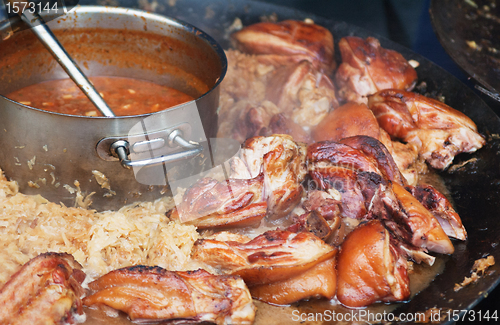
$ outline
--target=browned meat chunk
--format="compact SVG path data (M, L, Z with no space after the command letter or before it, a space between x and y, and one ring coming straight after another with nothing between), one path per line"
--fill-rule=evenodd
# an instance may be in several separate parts
M178 218L183 222L194 225L200 228L217 228L251 226L258 226L260 222L266 215L267 204L263 199L263 183L264 179L263 175L260 175L252 179L230 179L220 182L210 178L203 178L192 186L185 192L181 203L170 213L170 217L175 219Z
M296 63L305 60L311 62L315 68L330 74L335 69L333 36L327 29L315 24L292 20L286 20L278 23L264 22L251 25L231 35L237 48L243 52L254 54L258 54L261 61L278 65L284 65Z
M277 230L267 232L245 243L232 241L198 240L193 250L193 259L205 264L223 274L239 275L244 279L255 297L264 301L279 304L287 304L302 299L319 296L331 299L335 293L336 276L333 268L336 249L326 244L319 238L308 232L295 233L288 231ZM295 284L301 283L302 276L307 286ZM283 292L284 288L290 288L288 292Z
M7 324L11 325L20 324L41 325L69 323L73 325L78 317L81 321L84 316L80 297L84 294L81 284L85 278L81 265L73 259L71 255L63 253L45 253L34 258L24 265L3 287L0 291L0 324Z
M248 139L242 146L240 157L232 160L232 172L231 177L240 178L251 178L256 177L263 172L264 180L264 198L267 203L267 218L273 220L283 217L290 213L293 209L300 201L303 191L301 184L307 174L307 170L305 164L305 146L294 141L291 136L285 135L274 135L267 137L256 137Z
M473 121L462 113L436 100L414 93L392 89L388 89L369 97L369 106L375 115L381 127L385 129L391 137L415 145L420 156L428 162L433 168L443 169L449 166L457 154L464 152L471 153L482 147L485 143L484 138L477 132L477 128Z
M448 236L462 240L467 240L467 234L460 218L446 197L431 185L422 184L417 186L407 186L406 189L428 210L436 217L443 229Z
M112 271L91 283L88 287L96 292L84 299L83 303L88 306L102 304L127 313L131 320L139 322L154 322L170 320L181 320L191 322L210 322L218 324L252 324L255 316L255 309L249 291L241 278L234 276L223 276L213 275L203 270L184 272L171 272L159 267L135 266Z
M338 275L338 282L337 297L342 304L349 307L362 307L377 302L403 301L409 298L410 293L409 284L409 278L407 272L407 262L402 258L397 249L390 239L390 235L380 220L373 220L358 227L347 235L338 257L337 269Z
M335 78L339 91L340 97L348 101L353 101L367 103L367 96L382 90L391 88L407 90L411 90L414 86L417 78L416 72L402 55L395 51L382 48L378 40L370 36L365 40L358 37L350 36L340 39L339 46L342 58L342 63L337 70Z

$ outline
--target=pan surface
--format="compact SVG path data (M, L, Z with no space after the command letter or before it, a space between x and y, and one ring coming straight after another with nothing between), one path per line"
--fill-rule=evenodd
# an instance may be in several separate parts
M432 0L430 8L430 13L432 24L440 42L446 51L460 67L478 82L490 91L496 94L500 93L500 6L494 6L495 2L484 0L467 1L457 0Z
M426 82L426 87L422 92L434 96L444 96L446 104L465 113L477 124L480 132L489 139L486 146L473 155L458 156L455 161L458 164L476 158L453 173L444 171L440 174L450 194L468 232L469 238L466 242L453 241L456 249L454 254L446 258L444 271L424 290L415 296L410 302L400 305L396 312L414 313L423 312L433 307L441 308L442 312L469 309L473 307L500 282L500 220L498 213L500 206L500 120L488 106L470 89L444 70L417 54L395 43L379 38L382 46L396 50L403 54L405 58L418 61L421 65L416 69L419 77L419 83ZM230 46L228 29L236 18L240 18L244 26L261 21L262 17L274 15L279 20L312 18L316 23L330 29L336 42L343 36L354 35L362 37L377 36L363 29L341 22L333 21L295 10L263 3L237 0L228 1L178 0L160 0L151 2L142 2L141 9L150 10L188 22L208 33L226 48ZM457 292L454 291L454 285L470 275L474 261L491 254L497 262L479 282L468 286ZM122 0L115 4L126 7L138 6L133 0ZM102 1L84 0L79 4L103 4ZM440 323L453 323L448 318Z

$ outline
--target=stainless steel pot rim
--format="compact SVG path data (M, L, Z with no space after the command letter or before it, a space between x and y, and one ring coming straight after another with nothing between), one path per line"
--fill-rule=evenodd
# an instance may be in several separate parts
M136 9L118 7L98 6L82 6L78 5L68 13L68 15L82 13L108 13L119 14L138 17L149 21L172 25L180 29L183 29L193 34L207 42L216 53L221 63L221 72L219 77L215 84L208 91L192 101L187 102L167 109L170 110L176 110L196 102L209 94L220 85L226 74L227 70L227 58L223 49L220 44L207 33L190 24L177 19ZM47 114L90 120L101 119L109 119L109 117L99 116L94 117L66 114L47 111L19 103L0 94L0 97L10 102L25 108L35 110ZM124 119L142 117L164 113L164 111L138 115L122 116L113 117L113 119Z

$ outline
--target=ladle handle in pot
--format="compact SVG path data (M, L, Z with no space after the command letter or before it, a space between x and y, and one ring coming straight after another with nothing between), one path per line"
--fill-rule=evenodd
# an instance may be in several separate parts
M170 133L168 146L172 147L179 146L188 150L152 158L133 161L128 158L129 143L124 140L119 140L113 143L110 147L111 154L119 159L123 167L127 168L151 166L174 162L189 159L197 156L203 152L203 146L197 143L192 143L185 140L182 136L182 132L176 129Z
M116 116L86 77L78 66L68 54L56 38L50 29L46 25L42 18L36 13L32 13L28 11L25 11L20 15L22 20L30 26L32 31L67 73L70 77L102 114L107 117L114 117Z

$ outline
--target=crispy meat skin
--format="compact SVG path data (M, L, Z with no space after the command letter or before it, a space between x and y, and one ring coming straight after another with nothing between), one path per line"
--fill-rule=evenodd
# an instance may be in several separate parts
M362 307L380 301L385 302L408 300L410 294L409 285L409 279L407 273L407 263L399 254L397 250L391 242L389 233L384 227L380 220L372 220L355 228L346 238L339 253L337 265L338 279L337 297L342 304L349 307Z
M445 196L432 186L427 184L422 184L417 186L406 186L405 188L428 210L434 215L441 225L443 229L448 236L462 240L467 240L467 234L465 229L459 216L454 209L451 204Z
M376 162L372 158L367 156L361 151L342 143L330 141L315 142L307 147L307 158L310 170L319 167L326 167L335 166L347 168L356 171L373 172L379 174L381 174Z
M192 255L193 259L211 266L223 274L239 275L244 279L254 297L267 302L279 304L288 304L306 298L322 296L331 299L335 293L336 277L334 270L334 260L337 250L324 242L309 232L295 233L283 230L276 230L267 232L245 243L230 241L220 241L203 239L196 242Z
M387 148L381 142L374 138L368 136L358 135L360 136L355 136L343 138L339 142L361 151L367 156L372 158L376 163L382 175L387 179L402 185L406 184L406 181L402 175Z
M287 215L300 201L303 190L301 183L305 177L307 170L305 164L305 146L301 144L294 142L291 136L285 135L273 135L268 137L256 137L248 139L242 146L240 157L235 159L231 166L238 169L232 169L231 178L235 175L250 178L263 173L264 181L264 199L267 203L267 219L277 219Z
M394 193L399 203L400 207L404 210L406 217L401 221L406 223L410 228L412 232L412 244L418 247L426 248L431 251L443 254L451 254L455 251L453 245L436 218L415 198L403 187L395 183L394 183L392 187Z
M263 62L279 65L293 64L305 60L311 62L315 68L330 74L335 69L333 36L327 29L315 24L309 24L301 21L288 20L277 23L264 22L251 25L231 35L237 48L243 52L254 54L258 54L260 58Z
M377 120L373 114L364 103L349 102L330 112L312 131L312 136L315 141L323 141L327 140L334 141L338 141L344 138L359 135L366 135L378 139L380 135L380 129Z
M390 88L410 90L414 87L417 77L416 72L401 54L395 51L382 48L378 40L369 36L365 41L358 37L351 36L340 39L339 46L342 58L342 63L337 70L335 78L339 91L340 97L348 101L367 103L366 96L371 95L381 90Z
M342 205L341 216L352 218L363 218L368 212L373 196L378 190L381 184L385 184L387 181L400 182L404 185L402 177L385 147L376 139L365 136L356 136L342 141L353 146L342 143L329 141L318 142L308 146L308 162L309 174L316 183L319 189L325 190L334 189L340 192Z
M405 179L398 179L398 181L407 182L413 185L417 183L418 177L416 166L418 153L412 144L404 144L397 141L392 141L388 133L380 127L376 117L366 104L353 102L349 102L332 111L312 130L311 135L315 141L327 141L325 140L340 142L345 138L359 136L363 135L371 137L381 142L386 148L390 154L391 158L396 164Z
M308 232L295 233L283 230L276 230L267 232L246 243L230 241L225 242L205 239L198 240L195 244L192 255L193 259L211 266L224 274L240 275L249 286L271 283L285 280L302 273L317 264L335 255L335 249L312 234Z
M250 294L243 281L238 277L213 275L203 270L184 272L172 272L159 267L151 267L139 265L112 271L89 284L89 288L96 292L83 300L84 305L91 306L97 304L104 304L118 310L125 311L133 321L148 322L155 322L167 320L183 320L191 322L212 322L218 324L250 324L254 321L255 309Z
M260 222L266 215L267 204L263 200L263 189L264 175L260 175L251 179L230 179L220 182L210 178L203 178L188 189L184 194L181 204L172 211L170 215L173 218L178 218L182 221L188 224L193 224L201 229L208 228L238 227L245 226L258 226Z
M322 297L327 299L331 299L335 296L336 288L336 278L335 265L337 260L333 257L314 266L310 269L297 276L293 277L289 279L268 284L254 286L250 288L253 298L270 303L280 305L286 305L304 299L313 297L318 298Z
M20 324L44 325L51 324L74 323L73 312L83 315L82 304L80 297L84 294L81 284L85 278L81 265L73 259L71 255L63 253L45 253L34 258L27 263L17 272L11 278L0 291L0 323L9 325Z
M462 113L438 101L415 93L394 89L388 89L379 92L369 97L369 107L375 115L381 127L389 133L392 137L414 145L418 148L418 154L433 167L439 169L448 168L456 154L464 152L471 153L482 147L485 143L484 138L477 132L477 128L472 120Z

